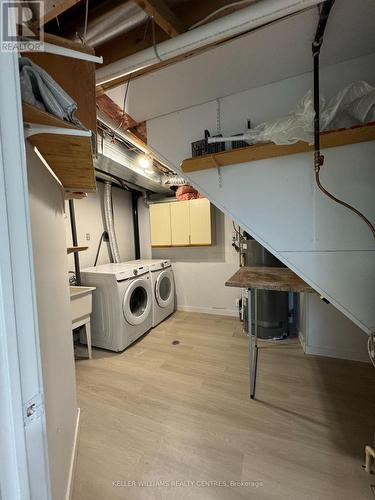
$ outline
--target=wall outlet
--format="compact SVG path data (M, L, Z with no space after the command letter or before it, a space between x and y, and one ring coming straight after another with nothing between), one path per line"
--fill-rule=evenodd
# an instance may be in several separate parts
M86 240L89 241L90 241L91 236L90 233L86 233Z

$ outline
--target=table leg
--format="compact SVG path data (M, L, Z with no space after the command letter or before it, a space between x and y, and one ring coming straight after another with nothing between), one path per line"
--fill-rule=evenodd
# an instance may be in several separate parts
M254 360L253 353L252 328L252 290L248 289L247 293L248 315L248 352L249 374L249 384L250 398L253 398L252 390L253 386L253 364Z
M85 327L86 338L87 342L88 354L89 359L92 359L92 353L91 334L91 327L90 322L89 322L84 325Z
M257 373L258 351L258 290L254 288L254 342L253 357L254 357L252 365L253 365L252 385L251 388L251 398L253 399L255 398L256 384Z

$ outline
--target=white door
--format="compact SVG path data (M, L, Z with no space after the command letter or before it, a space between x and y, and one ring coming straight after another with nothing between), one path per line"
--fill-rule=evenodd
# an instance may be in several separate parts
M148 317L150 313L152 300L150 290L149 281L143 278L138 278L133 280L132 280L124 295L123 302L123 313L127 322L132 325L138 325L143 323Z
M156 280L155 289L155 294L158 305L163 308L170 306L174 299L174 286L173 273L171 269L168 269L160 272Z
M46 500L51 498L50 490L43 383L40 355L32 250L30 230L25 152L17 52L0 52L0 230L1 234L0 255L0 397L1 401L0 422L0 452L1 498L15 500Z

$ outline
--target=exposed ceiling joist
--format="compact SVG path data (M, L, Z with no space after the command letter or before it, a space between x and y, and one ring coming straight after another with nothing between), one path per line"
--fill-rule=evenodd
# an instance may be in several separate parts
M107 65L120 59L131 55L139 51L152 46L153 40L152 31L149 25L146 30L143 26L122 34L115 38L104 43L96 48L96 53L101 55L103 58L103 65ZM168 36L159 26L155 26L155 41L157 44L168 39Z
M166 33L171 37L173 37L186 31L186 27L182 21L175 15L164 1L165 0L134 0L149 16L153 18L156 24Z
M44 3L44 16L42 22L43 25L61 14L74 5L80 2L82 0L46 0L42 3Z

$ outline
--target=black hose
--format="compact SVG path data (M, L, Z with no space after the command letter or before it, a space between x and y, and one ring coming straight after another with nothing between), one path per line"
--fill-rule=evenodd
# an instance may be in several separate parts
M97 264L101 247L103 241L106 236L108 237L108 235L107 231L103 231L101 235L97 251L94 264L94 268Z

